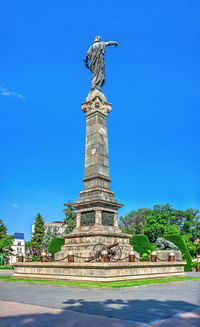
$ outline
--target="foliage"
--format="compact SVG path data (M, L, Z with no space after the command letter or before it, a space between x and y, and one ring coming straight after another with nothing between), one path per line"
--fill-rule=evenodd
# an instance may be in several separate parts
M194 255L196 247L193 246L194 241L200 237L200 218L199 211L194 209L180 210L175 209L169 204L162 205L154 205L152 209L144 208L132 211L126 215L120 218L120 226L123 232L129 233L135 235L143 233L149 237L150 242L155 242L158 237L164 237L164 235L173 234L187 235L186 240L187 245L191 254Z
M195 244L196 248L195 253L195 255L199 255L200 253L200 244Z
M25 241L25 246L26 248L33 247L31 240L26 242Z
M3 237L4 239L7 235L7 229L4 223L3 222L1 218L0 221L0 241Z
M131 212L124 216L121 216L119 220L119 223L120 227L124 233L128 233L133 235L138 234L144 234L145 224L146 220L146 216L149 214L150 210L151 209L142 208L140 209L131 211Z
M147 236L143 234L141 234L133 236L131 240L131 244L133 245L133 249L140 254L142 260L146 261L149 257L151 252L151 245Z
M170 235L165 235L165 238L170 241L174 243L180 250L182 254L183 260L186 261L187 261L187 263L184 268L185 268L185 271L191 271L192 269L192 259L190 254L187 248L183 239L180 235L172 234Z
M33 248L38 249L42 249L42 242L44 237L45 229L44 224L44 220L42 216L38 213L35 219L34 224L34 231L32 235L31 243Z
M4 256L1 252L0 255L0 266L4 265Z
M155 242L157 238L161 237L165 234L171 234L173 233L178 234L180 233L180 229L175 222L176 220L175 215L175 211L172 207L171 205L167 204L163 205L155 205L146 218L145 229L145 233L149 238L151 242Z
M193 280L200 280L200 278L196 277L186 277L156 278L152 279L132 280L125 281L109 282L90 282L74 281L52 280L33 279L25 278L15 278L11 276L0 276L0 281L7 281L29 283L43 284L56 285L77 286L85 287L104 288L108 288L131 287L135 286L157 284L173 282L179 282Z
M151 250L147 250L147 252L143 253L140 259L142 260L140 261L150 261L151 253L152 251Z
M52 239L48 247L48 250L51 254L54 261L55 256L55 252L56 253L61 250L62 245L64 245L64 238L56 238Z
M75 208L73 207L71 202L68 202L68 204L66 204L67 208L63 210L65 214L65 217L63 222L63 226L66 225L66 228L65 233L67 233L67 234L72 232L76 225L76 215Z
M42 248L47 250L51 240L54 238L56 238L58 235L57 230L55 227L53 230L50 228L48 228L45 233L42 243Z
M196 261L192 262L193 269L194 268L199 268L200 266L200 261Z
M0 270L13 270L14 268L14 266L8 265L0 265Z
M191 240L191 234L183 234L182 237L189 252L192 257L194 257L196 254L197 244L193 243Z
M11 253L13 252L12 247L14 236L7 236L1 239L0 240L0 253L4 258L8 258L8 257L13 254Z

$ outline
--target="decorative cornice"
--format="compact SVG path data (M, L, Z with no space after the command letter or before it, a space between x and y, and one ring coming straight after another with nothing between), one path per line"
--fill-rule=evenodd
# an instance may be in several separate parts
M97 90L95 90L89 94L86 100L86 102L82 103L82 109L86 114L86 116L91 114L95 112L99 112L106 116L112 110L111 103L107 102L107 100L103 93Z

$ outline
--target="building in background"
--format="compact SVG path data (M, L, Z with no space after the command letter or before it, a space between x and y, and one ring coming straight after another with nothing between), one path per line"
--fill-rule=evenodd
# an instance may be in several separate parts
M65 231L66 227L65 224L63 227L63 221L56 221L52 222L45 222L45 233L47 230L56 231L58 237L62 235ZM34 231L34 223L32 226L32 234Z
M17 256L22 254L24 258L25 256L25 248L24 233L14 233L14 238L12 248L13 252L11 256L10 255L9 264L11 264L11 265L17 262Z

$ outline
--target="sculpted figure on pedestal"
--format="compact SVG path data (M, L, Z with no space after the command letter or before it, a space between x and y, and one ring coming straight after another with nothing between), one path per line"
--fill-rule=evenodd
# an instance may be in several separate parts
M108 46L115 45L115 47L120 45L115 41L103 42L100 36L96 36L94 39L94 43L93 44L89 49L84 60L87 68L91 70L92 74L91 90L97 89L101 90L101 88L105 83L105 67L104 63L105 51L105 47Z

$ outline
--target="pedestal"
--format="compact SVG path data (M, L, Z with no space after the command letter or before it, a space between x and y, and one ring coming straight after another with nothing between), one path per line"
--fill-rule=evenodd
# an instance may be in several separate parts
M72 234L65 235L65 244L60 252L56 254L56 260L60 260L68 255L69 251L73 252L77 261L85 261L94 254L94 246L101 243L107 246L118 243L122 250L122 254L121 258L126 258L132 249L130 242L130 235L122 233L118 225L118 209L123 206L117 202L113 192L110 189L110 181L108 151L107 120L108 113L111 111L111 105L107 100L104 94L98 90L91 91L86 100L82 105L82 109L86 116L86 134L85 157L85 166L83 182L84 182L84 189L80 193L80 198L72 205L77 209L76 218L76 226Z

